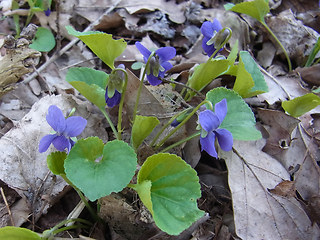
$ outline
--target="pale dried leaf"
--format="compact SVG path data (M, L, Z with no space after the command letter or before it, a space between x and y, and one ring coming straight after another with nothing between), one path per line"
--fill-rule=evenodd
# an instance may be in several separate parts
M308 91L302 87L300 81L300 77L296 74L288 74L284 76L280 76L276 77L272 76L269 74L264 73L265 80L268 86L269 90L268 92L261 94L258 95L259 100L262 101L266 101L271 105L278 101L284 101L288 100L288 97L293 98L301 96L306 94L310 92Z
M309 200L311 197L320 195L320 169L318 164L316 160L319 154L319 148L314 139L311 137L299 126L294 136L293 134L294 139L291 144L289 148L278 158L288 170L293 169L299 169L294 174L294 179L296 183L296 187L301 196L306 200Z
M319 229L317 225L312 226L311 222L298 201L294 198L287 198L273 194L268 191L284 180L289 180L289 175L285 168L275 159L266 154L261 151L259 142L251 142L235 141L234 146L234 150L229 152L224 152L220 155L225 159L228 169L229 179L229 184L232 194L235 226L237 235L243 239L271 239L275 240L280 239L315 239L320 237Z
M131 14L133 14L148 11L148 12L158 10L166 14L168 14L170 20L178 24L180 24L184 23L186 19L184 13L184 9L186 4L185 2L178 4L177 5L175 1L170 1L162 0L154 1L134 0L122 0L118 5L119 8L124 8ZM113 0L109 0L109 4L113 4L117 1Z
M277 159L280 158L275 156L281 156L282 152L287 150L290 145L292 141L292 137L291 134L293 130L298 126L299 120L288 115L283 112L274 110L262 109L258 109L258 115L262 122L264 127L268 133L268 136L266 144L262 150Z
M262 50L258 52L257 59L260 64L261 65L265 68L267 68L271 65L274 58L275 57L276 49L272 43L270 42L264 42L262 46Z
M313 47L317 40L320 35L312 29L303 25L302 22L297 20L290 9L289 9L282 12L278 15L269 19L267 23L279 40L283 45L288 53L291 59L294 59L297 65L301 65L305 63L309 54L311 53ZM275 45L278 49L278 53L283 53L279 46L276 42ZM273 41L275 39L270 39Z

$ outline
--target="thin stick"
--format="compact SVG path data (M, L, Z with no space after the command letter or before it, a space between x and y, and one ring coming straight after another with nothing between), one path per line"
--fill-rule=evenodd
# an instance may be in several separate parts
M5 195L2 186L0 189L1 190L1 194L2 196L8 211L8 212L12 226L15 226L11 211L9 206Z
M196 90L186 85L186 84L175 81L174 81L167 79L160 79L165 83L170 83L182 86L185 88L186 88L192 91L197 93L200 96L205 99L206 96L199 91Z
M36 70L38 71L31 74L31 75L21 82L22 83L27 83L31 81L33 79L41 72L50 64L56 60L59 57L69 50L72 46L76 44L79 40L78 38L75 38L64 47L58 52L57 52L47 61ZM95 25L98 24L103 17L105 15L106 15L115 9L117 5L122 1L120 0L119 0L109 8L95 21L90 24L84 31L84 32L92 30Z

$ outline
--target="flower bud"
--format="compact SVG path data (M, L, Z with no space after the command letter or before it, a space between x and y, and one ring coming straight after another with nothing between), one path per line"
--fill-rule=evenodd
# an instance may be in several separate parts
M229 29L227 28L223 28L212 37L207 43L207 45L215 44L213 45L217 48L223 47L223 44L227 39L229 37L231 33Z

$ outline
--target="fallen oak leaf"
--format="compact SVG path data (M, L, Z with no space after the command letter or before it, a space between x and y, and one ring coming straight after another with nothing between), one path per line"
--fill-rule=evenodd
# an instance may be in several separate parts
M225 160L228 168L228 180L232 195L236 233L241 239L282 239L315 239L320 237L320 231L318 225L313 225L297 200L293 197L287 198L269 192L268 189L273 188L278 184L284 180L289 180L289 175L285 168L275 159L264 153L260 150L259 141L253 142L243 142L235 141L233 151L226 152L222 152L221 155Z

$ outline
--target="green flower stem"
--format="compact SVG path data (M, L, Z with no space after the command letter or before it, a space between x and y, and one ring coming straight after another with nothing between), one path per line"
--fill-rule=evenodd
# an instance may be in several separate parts
M72 187L73 187L79 196L82 201L85 205L93 218L96 221L101 221L100 217L98 216L96 212L91 206L81 191L64 175L61 175L66 182Z
M27 1L30 9L28 14L25 26L26 26L30 23L31 19L32 18L34 14L33 10L34 6L34 2L31 0L29 0Z
M200 132L196 132L198 133L194 133L193 135L188 136L188 137L181 140L167 147L159 152L159 153L163 153L168 151L173 148L182 144L183 143L188 141L200 135L202 133Z
M110 126L116 138L118 139L118 132L115 127L106 111L105 108L99 108L101 112L102 112Z
M293 71L292 70L291 60L290 59L288 54L286 50L282 44L272 31L265 22L260 21L260 22L267 30L272 36L276 41L282 50L285 55L286 58L288 63L289 72Z
M52 228L43 232L42 237L42 239L50 239L50 237L54 237L57 233L67 230L71 229L69 227L68 229L64 228L58 229L62 226L72 222L76 222L77 221L88 225L92 225L92 223L86 220L78 218L73 218L71 219L67 219L60 222ZM87 227L84 225L77 225L77 227L81 226L82 227ZM75 228L74 226L73 228Z
M89 211L91 215L94 219L96 221L101 221L101 220L98 216L96 212L91 206L83 194L79 189L74 186L73 187L76 191L78 194L80 198L83 202Z
M173 116L161 129L154 138L150 145L150 146L154 146L156 142L165 129L178 117L182 114L186 112L184 111L181 112Z
M53 236L61 232L73 229L80 228L88 228L87 226L80 224L78 225L73 225L65 227L58 229L52 233L53 235Z
M205 104L209 104L210 108L213 109L212 104L210 101L206 100L204 100L196 107L193 110L180 124L176 127L165 137L155 146L155 150L159 149L164 143L167 140L176 132L192 117L201 106Z
M125 75L125 82L123 88L123 90L121 94L121 98L119 106L118 115L118 123L117 127L118 131L117 139L120 140L122 139L121 132L122 134L122 126L121 128L122 120L122 111L125 97L125 93L127 88L128 79L128 75L125 69L120 68L116 68L111 71L122 71Z
M143 84L147 69L149 66L151 58L152 58L155 54L154 50L150 55L145 66L143 73L142 79L141 79L137 94L137 96L134 108L133 115L133 124L134 122L136 117L137 111L138 106L140 97Z

